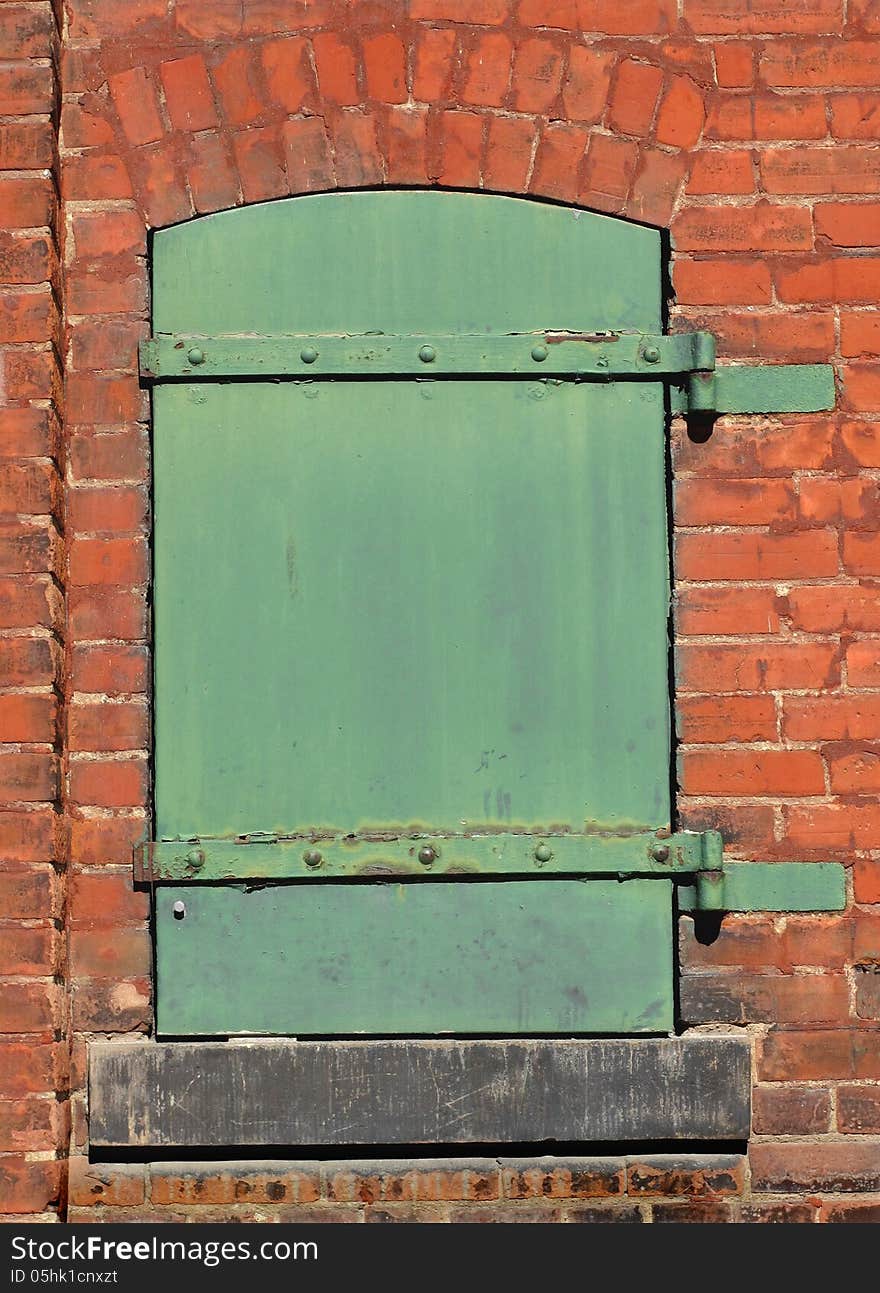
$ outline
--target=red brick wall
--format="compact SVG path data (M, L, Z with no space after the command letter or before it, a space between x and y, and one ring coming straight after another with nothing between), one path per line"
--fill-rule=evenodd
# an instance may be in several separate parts
M0 656L8 663L0 700L0 876L4 897L4 1027L13 1035L2 1062L2 1194L14 1211L51 1212L64 1193L66 1056L71 1055L72 1215L275 1214L494 1215L575 1219L595 1209L628 1218L872 1219L880 1215L880 724L880 539L877 535L880 446L880 4L875 0L230 0L68 0L62 37L60 137L63 219L56 225L52 136L55 35L50 4L0 2L0 39L17 62L0 67L0 239L3 450ZM723 830L731 855L754 859L840 859L851 869L850 906L843 916L728 916L715 943L702 946L682 921L684 1021L742 1025L754 1040L754 1134L747 1159L448 1165L434 1173L361 1163L337 1190L332 1165L89 1167L83 1078L87 1037L150 1030L150 954L145 897L131 891L129 845L143 835L148 804L147 682L148 405L136 378L136 340L149 329L146 230L225 207L310 191L378 184L464 187L547 197L671 228L674 250L673 328L711 327L726 358L835 362L841 395L834 415L723 419L705 444L673 425L678 698L682 826ZM54 709L63 698L67 715L61 786L56 788ZM58 332L58 242L63 246L64 331ZM58 436L59 359L64 365L64 438ZM61 652L60 590L66 590L66 651ZM61 885L68 838L70 893Z

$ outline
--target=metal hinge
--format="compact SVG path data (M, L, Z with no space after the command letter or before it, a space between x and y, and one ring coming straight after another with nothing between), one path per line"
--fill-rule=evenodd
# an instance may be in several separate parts
M234 335L157 334L140 345L140 374L151 382L222 379L239 377L341 379L366 375L412 377L496 376L570 378L581 380L662 380L670 384L672 412L706 413L805 412L826 410L834 407L834 375L831 365L716 366L716 341L709 331L663 335L634 332L546 331L497 335L429 334L397 335L382 334Z

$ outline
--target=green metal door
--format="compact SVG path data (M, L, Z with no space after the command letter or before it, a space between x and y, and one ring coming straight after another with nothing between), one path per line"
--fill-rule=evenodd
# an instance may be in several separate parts
M157 893L158 1023L163 1035L664 1032L672 1028L672 885L668 873L670 811L664 397L661 381L581 381L559 372L564 341L604 355L606 331L660 332L660 239L655 231L547 205L464 194L370 193L302 198L214 216L156 235L154 331L182 369L154 390L155 618L155 872L175 880ZM268 336L302 371L238 373L235 358ZM513 334L546 334L515 362L505 357ZM685 872L700 864L676 844L676 858Z

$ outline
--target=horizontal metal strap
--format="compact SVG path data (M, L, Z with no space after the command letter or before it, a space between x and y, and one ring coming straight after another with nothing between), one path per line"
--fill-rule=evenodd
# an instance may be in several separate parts
M719 864L721 841L717 833L681 833L665 836L649 832L627 836L595 835L495 835L403 837L383 840L284 838L261 836L236 839L203 839L149 842L135 850L135 877L141 881L205 882L223 880L261 880L407 877L438 877L618 874L645 875L690 873Z
M689 413L702 412L723 414L815 412L833 409L835 402L834 368L830 365L725 365L705 374L693 374L686 389L673 388L670 394L672 413Z
M160 333L140 343L141 375L153 381L180 379L197 380L237 377L354 377L366 375L433 376L459 375L617 377L663 378L712 369L716 358L713 334L700 332L669 336L634 333L584 333L546 331L499 335L317 335L205 336Z
M840 863L826 862L799 863L795 862L762 863L754 862L725 862L719 870L698 874L694 887L679 887L679 909L684 910L744 912L749 911L782 912L837 911L845 909L846 900L844 867Z

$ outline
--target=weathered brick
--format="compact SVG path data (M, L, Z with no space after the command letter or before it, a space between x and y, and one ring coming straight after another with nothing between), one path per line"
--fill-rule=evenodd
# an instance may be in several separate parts
M830 1129L831 1107L829 1088L806 1086L758 1086L754 1087L752 1094L752 1124L754 1132L764 1135L806 1135L827 1133Z
M839 1143L831 1141L823 1143L762 1143L751 1146L750 1157L753 1189L775 1192L792 1192L803 1190L813 1193L823 1191L862 1192L880 1189L880 1143Z
M707 1198L740 1194L744 1186L745 1159L732 1155L680 1157L672 1155L658 1155L643 1159L631 1159L627 1161L627 1188L630 1196L681 1196Z

